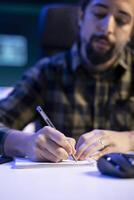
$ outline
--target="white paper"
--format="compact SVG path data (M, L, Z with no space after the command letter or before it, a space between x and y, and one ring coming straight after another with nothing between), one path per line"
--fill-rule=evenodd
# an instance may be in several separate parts
M23 169L26 168L33 168L48 167L64 167L75 166L73 167L80 166L85 166L89 165L90 166L94 166L96 162L92 159L90 159L82 161L75 161L70 159L70 158L66 160L64 160L60 162L56 163L48 162L35 162L28 160L30 159L22 158L16 158L13 164L13 168Z

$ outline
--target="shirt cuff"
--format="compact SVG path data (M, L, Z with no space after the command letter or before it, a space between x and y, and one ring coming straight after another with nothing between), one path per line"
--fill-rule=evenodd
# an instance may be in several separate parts
M4 147L5 140L8 134L9 133L7 133L0 131L0 154L1 156L5 156Z

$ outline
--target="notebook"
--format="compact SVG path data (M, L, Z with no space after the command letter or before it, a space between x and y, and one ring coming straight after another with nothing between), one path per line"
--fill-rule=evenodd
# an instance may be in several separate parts
M75 166L73 167L84 166L94 166L96 162L95 160L91 159L86 160L82 161L75 161L70 158L67 159L57 163L47 162L35 162L28 160L30 159L22 158L15 158L14 162L12 167L17 169L32 168L48 167L68 167Z

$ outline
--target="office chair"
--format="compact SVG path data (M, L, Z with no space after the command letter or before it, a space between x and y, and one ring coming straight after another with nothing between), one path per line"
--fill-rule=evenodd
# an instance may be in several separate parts
M66 4L62 4L64 3L60 4L52 4L44 5L39 14L39 28L38 32L39 36L39 46L40 48L39 57L44 57L53 55L53 54L65 51L69 49L77 38L78 28L78 16L80 11L80 7L78 5ZM42 127L41 125L41 121L43 125L44 124L44 120L43 123L40 117L39 119L37 119L35 123L35 127L36 131L40 129Z
M39 40L41 52L41 57L44 56L48 56L58 52L64 51L70 48L75 40L77 39L78 27L78 16L80 9L81 8L77 5L67 4L52 4L48 5L45 5L41 10L41 11L39 15Z

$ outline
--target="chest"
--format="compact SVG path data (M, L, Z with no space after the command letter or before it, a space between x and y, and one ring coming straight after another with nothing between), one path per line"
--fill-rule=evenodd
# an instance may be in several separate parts
M86 76L82 76L79 78L75 78L75 81L71 79L66 82L59 81L54 83L52 87L48 89L47 94L45 100L45 104L48 109L49 115L56 126L59 130L64 131L68 131L68 134L73 132L79 134L84 132L89 131L95 128L122 130L131 129L133 125L134 111L134 96L130 94L131 86L128 82L125 86L123 83L122 85L120 81L115 82L107 80L102 81L93 79Z

